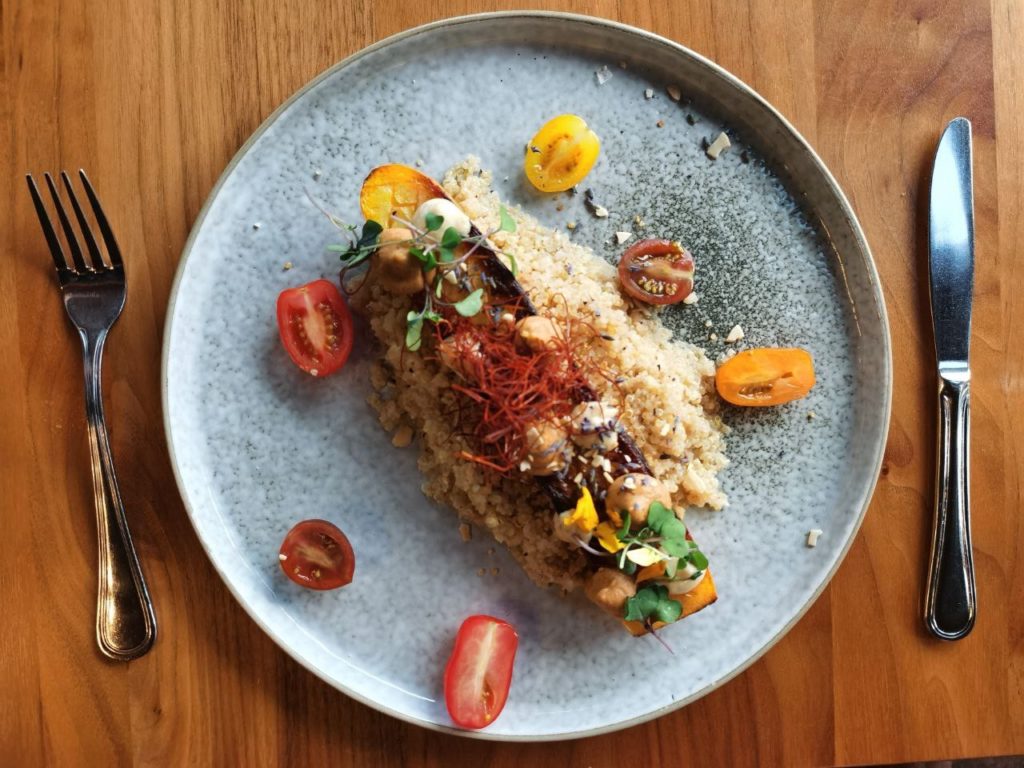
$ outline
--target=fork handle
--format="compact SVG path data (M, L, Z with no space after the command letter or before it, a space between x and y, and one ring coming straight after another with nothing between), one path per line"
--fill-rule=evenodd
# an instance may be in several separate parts
M970 379L966 370L940 375L938 402L938 442L936 466L935 517L925 610L925 621L930 632L941 640L956 640L966 636L973 628L976 612L976 594L969 519L969 457Z
M103 409L101 386L101 364L106 332L94 334L81 333L84 350L86 408L97 521L99 577L96 632L99 649L113 660L131 660L146 653L155 641L156 623L153 608L129 530L114 468Z

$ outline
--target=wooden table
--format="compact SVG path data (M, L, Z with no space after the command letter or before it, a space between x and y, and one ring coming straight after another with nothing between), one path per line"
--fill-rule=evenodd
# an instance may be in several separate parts
M895 361L895 405L882 478L862 531L831 586L790 634L745 674L683 711L625 733L551 745L497 745L444 736L404 724L353 702L301 668L271 642L232 599L202 552L176 491L162 432L159 355L166 303L182 245L209 190L239 145L286 96L328 65L375 40L435 18L499 7L485 2L374 0L322 2L63 2L34 0L1 4L4 199L0 227L5 242L0 295L0 494L4 532L0 544L0 761L6 765L440 765L772 765L849 764L1024 752L1024 532L1021 521L1024 414L1021 339L1024 242L1024 7L1020 0L843 0L530 2L623 20L677 40L729 68L774 103L816 147L848 193L876 254L892 325ZM152 654L128 665L105 662L94 644L95 539L78 352L56 295L50 262L22 180L23 172L87 167L106 204L131 267L129 305L106 356L106 397L125 500L159 614L160 638ZM934 384L923 265L928 168L940 126L959 113L974 121L977 242L974 330L973 509L980 616L972 636L952 645L928 639L919 620L932 505Z

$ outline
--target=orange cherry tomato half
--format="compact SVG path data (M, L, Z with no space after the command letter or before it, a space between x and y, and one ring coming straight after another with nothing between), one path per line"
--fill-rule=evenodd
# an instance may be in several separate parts
M348 359L353 343L353 322L349 309L338 288L328 280L320 279L300 287L287 289L280 294L277 301L277 318L280 337L285 348L294 363L302 370L314 376L325 376L341 368Z
M807 351L797 348L756 348L740 352L718 367L716 374L716 389L721 397L732 404L740 406L773 406L805 397L816 382L812 358Z
M513 627L506 622L487 615L475 615L467 618L460 627L453 652L445 671L444 686L447 709L453 721L460 727L478 729L488 726L498 717L506 702L510 687L515 656L518 644L518 637Z
M570 114L562 114L544 124L526 147L524 159L524 172L531 183L539 190L545 192L565 191L577 184L590 172L598 157L600 149L600 140L581 117Z
M392 222L393 215L406 222L411 221L416 210L423 202L436 198L448 198L443 189L431 178L411 167L399 164L388 164L373 169L364 181L360 191L360 207L365 219L375 221L386 229L402 222Z
M301 586L317 590L331 590L347 585L353 580L355 562L354 553L347 537L337 526L325 520L311 519L296 524L286 535L280 548L279 557L280 566L289 579Z
M692 292L695 266L693 257L679 242L663 239L646 239L636 243L625 251L619 262L618 271L620 282L623 288L631 297L650 304L663 305L678 303L684 299Z

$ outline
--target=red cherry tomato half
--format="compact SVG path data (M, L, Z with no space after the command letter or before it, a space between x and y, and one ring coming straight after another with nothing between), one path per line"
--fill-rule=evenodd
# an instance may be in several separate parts
M355 563L354 553L347 537L336 525L324 520L313 519L300 522L287 533L280 548L279 559L282 570L294 582L304 587L319 590L335 589L349 584L353 578Z
M475 615L467 618L461 626L456 639L454 650L446 668L444 684L447 708L453 721L463 728L479 729L488 726L498 717L506 702L511 682L515 655L518 644L518 636L510 624L490 616Z
M277 301L277 320L281 340L292 361L301 369L314 376L325 376L341 368L349 357L353 341L353 323L349 309L338 288L328 280L320 279L300 287L287 289L280 294Z
M620 281L625 292L637 300L656 305L665 305L680 302L692 292L695 266L693 256L678 242L659 239L647 239L638 242L626 250L620 260L618 270Z

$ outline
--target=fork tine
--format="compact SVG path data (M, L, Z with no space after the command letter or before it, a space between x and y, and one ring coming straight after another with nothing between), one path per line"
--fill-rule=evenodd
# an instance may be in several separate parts
M82 272L87 272L91 269L86 264L70 221L67 216L60 198L58 190L50 174L46 172L44 177L55 204L59 220L64 231L68 246L77 271Z
M124 266L116 240L96 194L84 170L80 169L79 174L91 204L106 245L111 264L116 268Z
M81 208L67 172L61 171L60 175L74 211L93 263L94 268L99 269L107 268L88 222Z
M45 207L37 186L31 174L26 174L26 179L44 235L50 249L57 272L70 271L62 248Z

